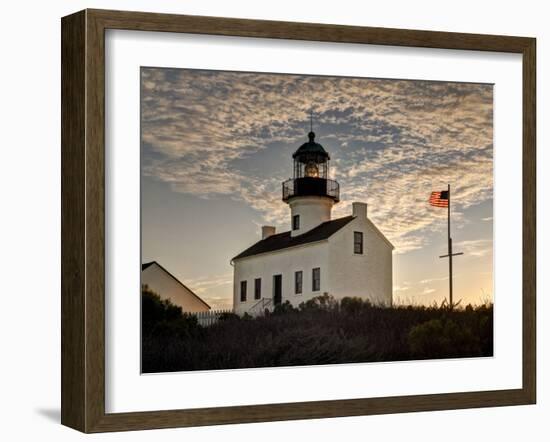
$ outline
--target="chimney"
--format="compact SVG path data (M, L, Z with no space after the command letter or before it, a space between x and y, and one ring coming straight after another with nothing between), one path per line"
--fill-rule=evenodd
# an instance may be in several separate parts
M276 230L277 229L273 226L262 226L262 239L265 239L275 234Z
M367 216L367 203L353 202L352 205L352 215L359 218L366 218Z

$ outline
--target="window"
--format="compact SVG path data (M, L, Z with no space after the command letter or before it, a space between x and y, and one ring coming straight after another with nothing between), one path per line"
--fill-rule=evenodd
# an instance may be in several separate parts
M258 300L259 299L261 298L261 278L256 278L254 281L254 298Z
M312 271L312 291L319 291L320 289L320 268L314 268Z
M240 286L240 301L242 302L246 302L247 298L247 281L245 280L246 281L241 281Z
M296 230L300 229L300 215L294 215L292 218L292 230Z
M302 294L303 276L303 271L296 271L295 274L295 294Z
M361 232L354 232L354 253L357 254L363 254L363 233Z

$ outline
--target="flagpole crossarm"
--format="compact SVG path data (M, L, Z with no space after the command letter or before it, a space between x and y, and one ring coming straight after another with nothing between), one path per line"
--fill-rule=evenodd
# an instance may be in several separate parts
M446 258L454 256L464 255L464 253L462 252L457 252L459 253L455 253L444 255L439 256L439 258Z

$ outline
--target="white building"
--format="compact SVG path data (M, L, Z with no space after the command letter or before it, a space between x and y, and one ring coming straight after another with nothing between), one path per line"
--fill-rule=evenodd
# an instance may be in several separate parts
M169 299L173 304L181 307L184 313L194 313L210 311L210 306L163 267L155 261L142 264L141 285L147 285L149 289L159 295L163 299Z
M262 226L262 239L233 258L234 274L234 311L239 314L258 314L288 300L294 306L325 293L339 299L352 296L390 305L392 301L392 256L393 246L374 224L367 218L367 203L353 203L352 215L331 220L331 212L333 205L339 202L339 184L329 178L329 155L320 144L315 142L315 133L309 132L309 141L305 143L293 154L294 164L294 177L283 183L283 201L290 206L290 231L276 234L274 227Z

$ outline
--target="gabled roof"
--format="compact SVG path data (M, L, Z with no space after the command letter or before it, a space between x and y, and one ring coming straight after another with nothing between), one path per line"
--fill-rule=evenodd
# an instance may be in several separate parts
M142 271L146 269L152 265L155 264L159 265L159 267L161 267L156 261L152 261L152 262L142 264Z
M189 292L200 301L209 309L211 309L211 307L201 298L190 289L186 286L178 279L161 265L157 262L155 261L151 261L153 262L143 263L142 266L142 272L154 264L155 264L161 269Z
M271 252L327 239L355 218L352 216L345 217L325 222L311 230L302 234L293 237L289 231L273 235L256 243L233 258L232 260L239 259L264 253Z

